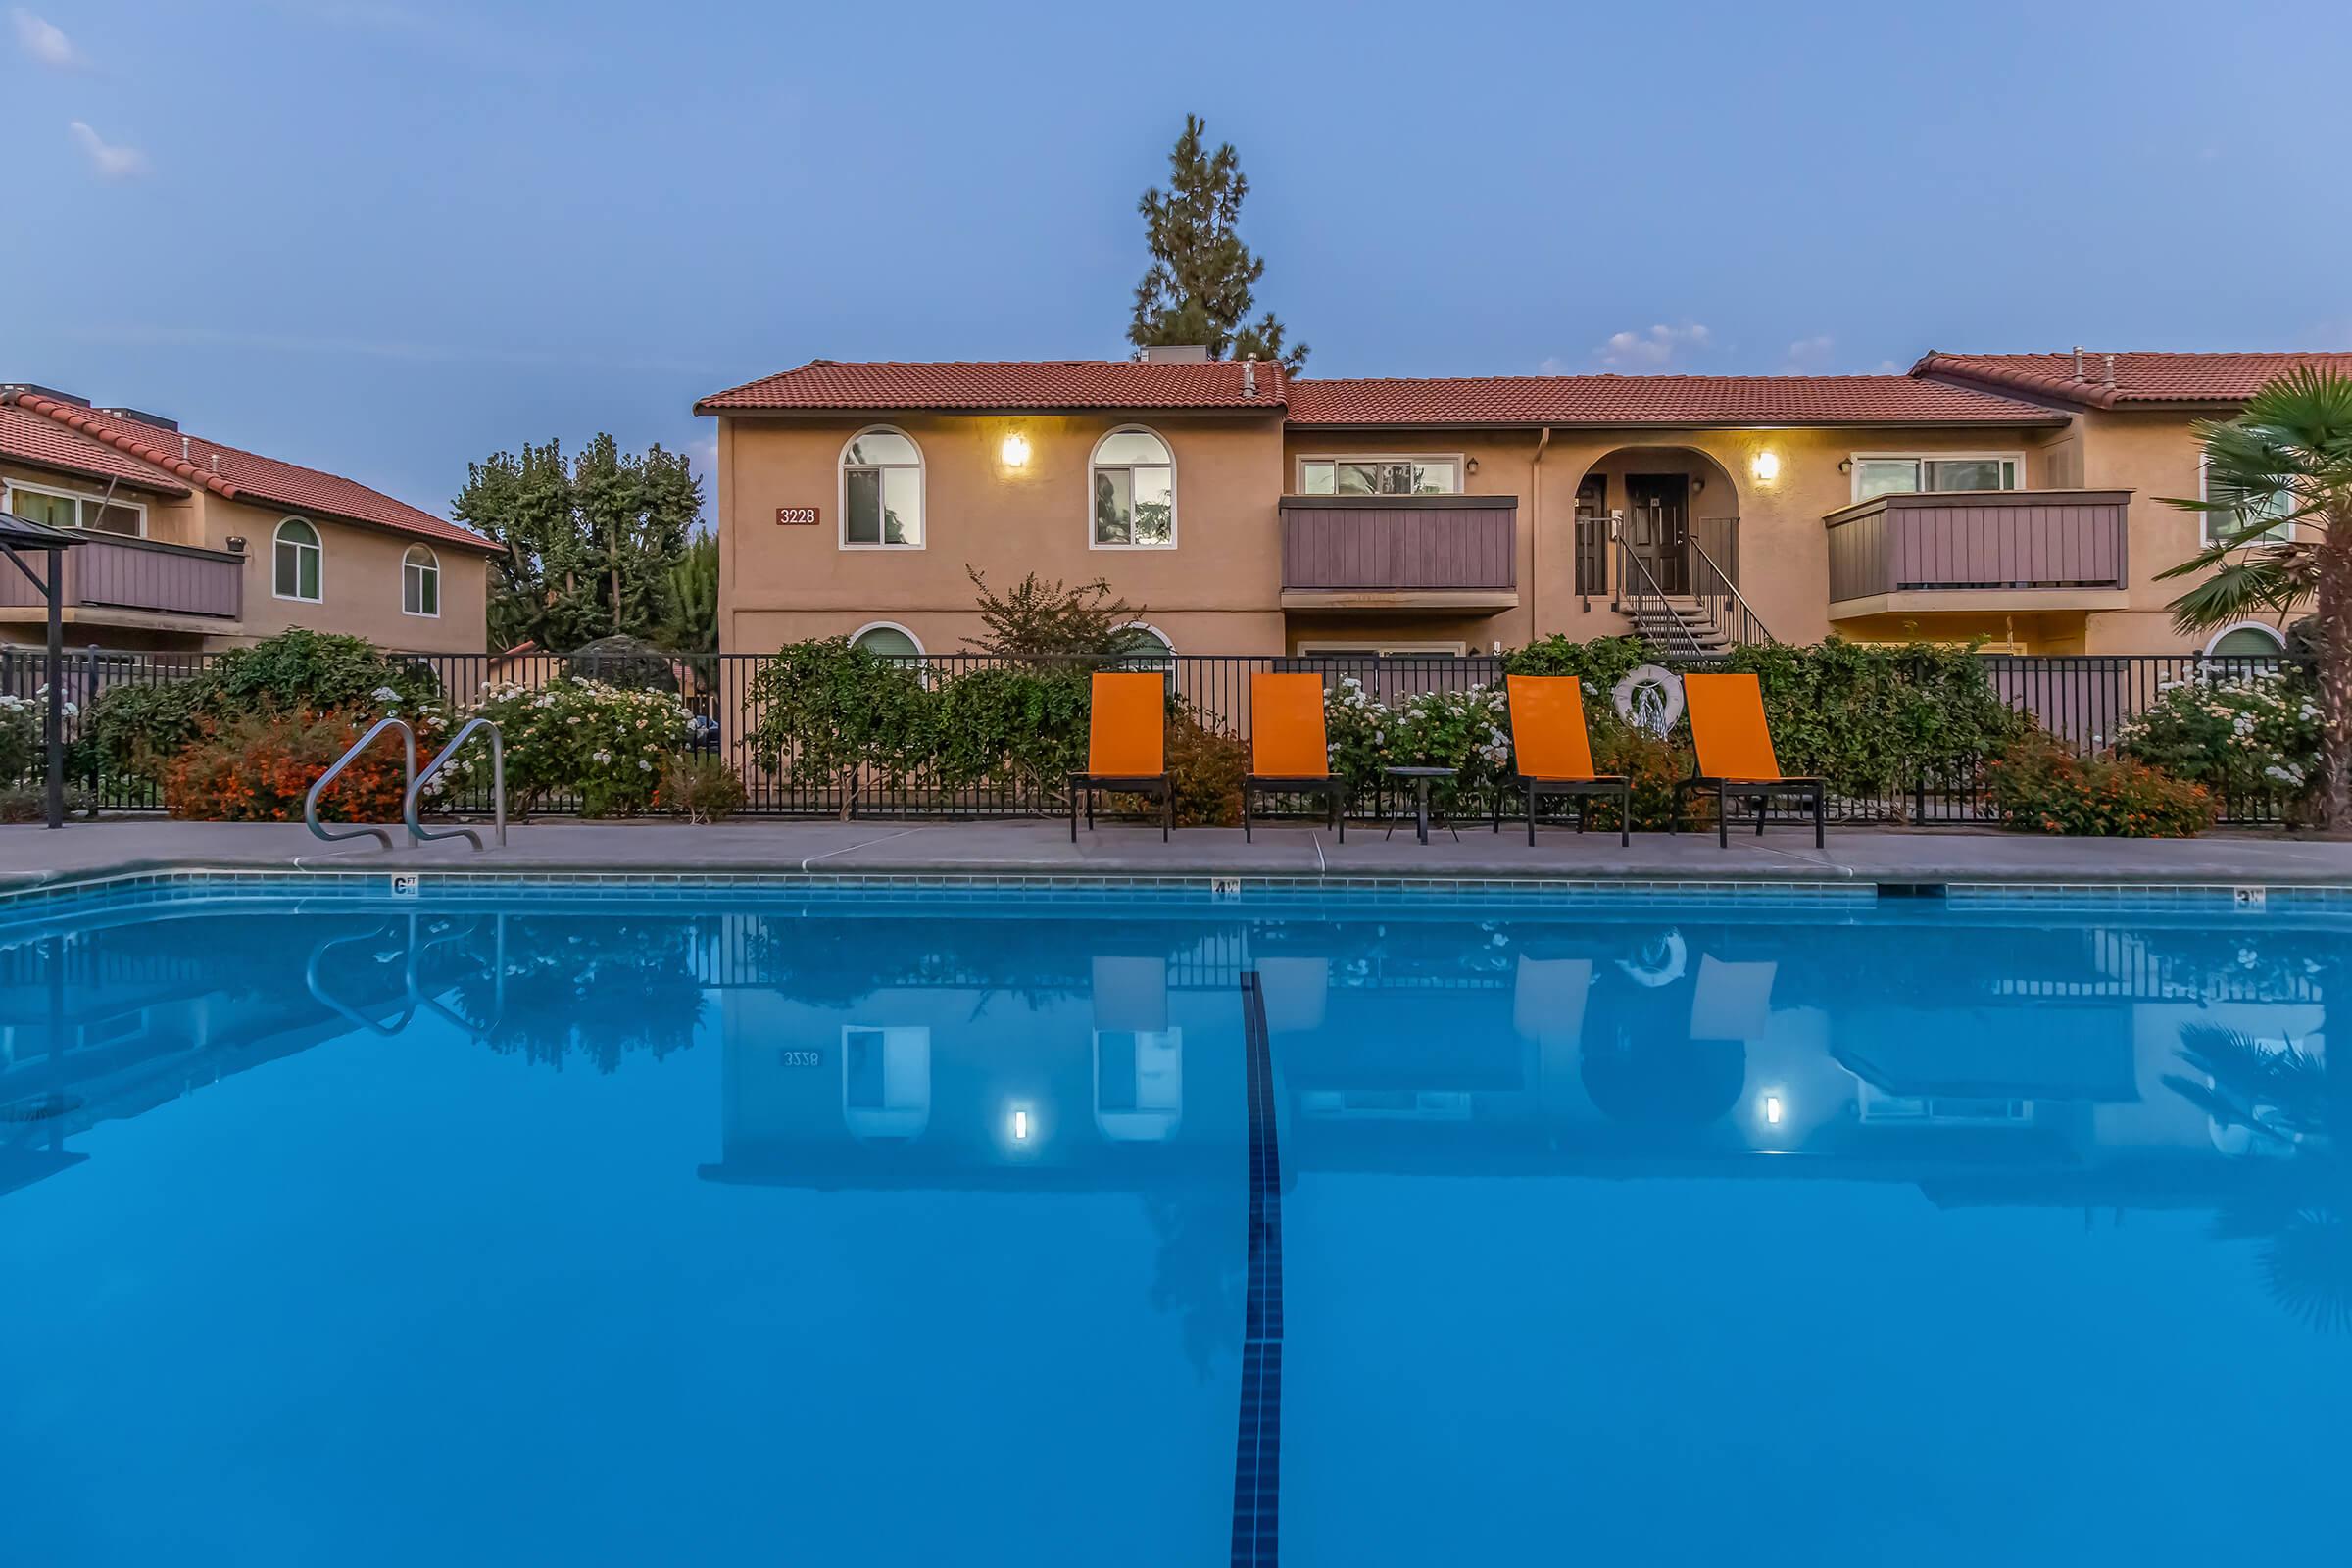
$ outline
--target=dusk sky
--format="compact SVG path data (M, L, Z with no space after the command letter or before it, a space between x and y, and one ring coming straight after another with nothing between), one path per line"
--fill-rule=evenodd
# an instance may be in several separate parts
M0 375L166 413L214 437L341 472L444 514L472 458L549 436L682 446L707 466L714 432L688 411L696 395L808 360L1118 357L1145 253L1136 206L1190 109L1238 147L1251 185L1243 233L1269 263L1259 300L1312 347L1310 375L1901 369L1925 350L2352 348L2352 206L2344 187L2352 7L2334 3L1466 5L901 6L398 0L0 0L9 244L0 249Z

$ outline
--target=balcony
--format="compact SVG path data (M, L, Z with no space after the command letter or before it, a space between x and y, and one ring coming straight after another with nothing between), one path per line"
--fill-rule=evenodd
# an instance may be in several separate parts
M2121 490L1899 493L1881 496L1827 514L1831 619L1891 612L1982 610L2088 610L2121 608L2128 602L2127 520L2132 492Z
M1281 604L1285 610L1504 610L1518 605L1515 572L1516 497L1508 495L1294 495L1281 498L1282 560Z
M129 537L92 533L64 554L64 617L72 623L215 630L241 617L245 556ZM15 620L46 616L40 591L17 571L0 572L0 618Z

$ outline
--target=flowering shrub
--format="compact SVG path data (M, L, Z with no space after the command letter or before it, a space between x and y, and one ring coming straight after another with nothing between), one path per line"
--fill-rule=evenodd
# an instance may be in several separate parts
M345 712L257 712L202 721L196 738L162 766L165 808L173 818L235 821L300 821L304 799L312 784L363 734L373 718ZM398 746L387 740L353 761L319 801L319 815L326 820L388 823L402 819L406 779Z
M637 813L654 808L664 763L685 745L691 713L674 692L627 689L567 675L533 691L512 684L487 687L467 715L486 717L499 725L505 746L506 777L511 804L521 812L557 794L575 794L582 816ZM443 772L449 794L487 782L492 764L487 737L476 736Z
M1591 740L1595 773L1628 778L1634 830L1662 832L1672 827L1676 785L1694 771L1691 750L1623 721L1605 705L1590 709ZM1594 800L1590 804L1592 826L1616 828L1617 807L1614 801ZM1690 822L1713 821L1713 800L1694 798L1687 804Z
M2147 710L2119 729L2115 747L2120 754L2206 787L2225 800L2278 796L2296 801L2308 794L2318 771L2322 728L2320 710L2310 689L2288 671L2254 671L2222 675L2201 670L2191 679L2168 684Z
M0 787L15 784L32 774L43 763L44 702L13 695L0 695Z
M2181 780L2129 757L2081 758L2047 735L2035 733L2015 742L1985 771L1995 816L2007 826L2025 831L2084 836L2148 837L2191 837L2213 824L2217 813L2216 800L2203 786Z
M662 809L686 817L691 823L704 824L724 820L744 806L748 794L735 765L716 756L681 753L670 756L662 768L654 805Z

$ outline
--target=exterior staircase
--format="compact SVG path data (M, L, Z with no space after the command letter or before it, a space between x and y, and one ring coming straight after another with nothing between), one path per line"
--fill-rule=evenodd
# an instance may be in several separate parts
M1718 655L1729 648L1732 640L1714 623L1696 598L1669 594L1659 599L1642 598L1630 602L1626 611L1633 622L1633 631L1671 655Z

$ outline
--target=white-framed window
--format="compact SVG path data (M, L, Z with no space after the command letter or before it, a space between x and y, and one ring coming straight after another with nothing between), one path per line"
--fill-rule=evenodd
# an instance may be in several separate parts
M440 612L439 583L440 569L436 554L428 547L416 543L404 552L402 564L402 610L405 614L437 618Z
M1097 445L1090 461L1090 544L1097 549L1164 549L1176 546L1176 481L1172 454L1161 436L1143 426L1126 426L1107 432Z
M890 426L875 426L859 432L845 445L840 462L841 549L919 549L924 547L924 466L921 452L911 437Z
M2216 528L2221 514L2203 512L2200 515L2201 543L2208 547L2237 530L2236 520L2232 519ZM2247 546L2290 541L2294 535L2294 524L2283 520L2277 526L2245 540ZM2256 514L2245 518L2250 523L2264 514L2276 517L2283 515L2288 504L2283 496L2270 499ZM2201 501L2209 500L2210 460L2201 452L2198 462L2198 494Z
M146 510L144 504L119 500L110 502L101 496L29 484L12 478L0 486L0 509L24 519L56 527L83 529L128 537L144 537L146 530Z
M2000 491L2019 489L2024 456L2019 453L1851 453L1851 500L1857 502L1891 493Z
M288 517L279 524L273 537L273 595L280 599L317 603L322 599L322 546L317 527L302 517Z
M1142 621L1132 621L1115 629L1122 658L1122 667L1146 671L1173 671L1175 651L1172 642L1158 628Z
M2241 621L2220 629L2202 650L2208 657L2275 659L2282 653L2285 645L2283 637L2275 626L2259 621Z
M919 640L911 630L895 621L879 620L867 624L851 635L851 645L876 655L899 659L920 659L925 652Z
M1418 495L1461 493L1465 464L1460 454L1402 454L1381 453L1300 457L1298 462L1298 493L1315 495Z

